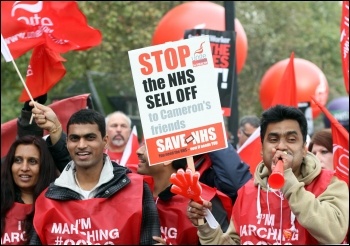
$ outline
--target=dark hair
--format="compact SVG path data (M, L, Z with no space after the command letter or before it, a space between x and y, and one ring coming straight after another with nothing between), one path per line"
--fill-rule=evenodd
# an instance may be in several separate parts
M268 124L273 123L280 122L284 120L294 120L298 122L303 138L303 142L305 143L306 142L307 132L307 121L305 116L303 112L298 108L290 106L281 105L277 105L272 107L271 107L262 113L262 116L260 122L260 130L261 142L263 143L264 138L267 128Z
M333 146L332 133L330 128L326 129L324 129L320 130L313 135L309 144L308 149L311 153L312 151L314 143L315 144L323 146L329 151L327 152L333 153Z
M97 124L98 128L101 133L102 138L105 137L106 133L106 125L104 116L98 112L92 109L81 109L73 114L70 118L67 124L67 134L69 133L68 129L70 125L75 124Z
M56 167L53 159L50 153L46 143L41 137L31 135L27 135L21 137L14 141L10 148L4 161L1 166L1 236L3 236L5 229L5 221L7 212L11 209L15 202L19 201L20 195L20 189L13 180L12 171L12 166L14 162L15 154L16 150L19 145L34 145L39 150L40 156L40 161L39 178L37 183L34 188L33 195L33 203L32 210L26 217L24 222L25 238L29 243L30 234L32 230L35 205L35 201L44 189L48 187L50 183L54 181L57 176Z
M182 158L182 159L173 160L171 164L174 169L177 170L181 168L185 170L186 170L187 164L187 160L186 158Z

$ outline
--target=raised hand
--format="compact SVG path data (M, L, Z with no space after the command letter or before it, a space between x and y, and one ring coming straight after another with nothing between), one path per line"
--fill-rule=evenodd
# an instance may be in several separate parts
M198 203L202 204L203 200L201 196L202 190L201 186L199 182L199 178L200 174L197 171L193 174L191 169L187 168L186 172L182 169L178 169L177 173L173 173L170 178L170 182L173 184L170 191L176 194L184 196Z

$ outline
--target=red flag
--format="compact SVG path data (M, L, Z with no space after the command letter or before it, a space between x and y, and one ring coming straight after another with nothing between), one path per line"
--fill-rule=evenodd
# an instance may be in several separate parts
M59 54L74 50L85 50L100 44L102 40L102 36L100 31L88 25L85 15L79 10L77 2L73 1L1 1L1 28L2 34L14 59L19 57L35 47L42 47L34 50L31 61L30 68L27 73L34 72L27 79L27 86L30 93L35 97L48 92L65 74L65 68L61 62L65 60ZM30 99L24 90L19 100L24 102Z
M290 59L288 64L282 77L277 90L272 101L271 106L274 106L278 104L282 104L288 106L293 106L298 107L297 95L296 88L296 83L294 65L294 52L292 52L290 56Z
M344 128L330 112L316 100L313 95L312 98L315 103L322 111L329 120L331 124L332 135L333 145L333 162L336 176L340 179L345 181L349 186L349 135L348 131Z
M349 1L342 1L342 14L340 26L340 33L341 31L340 38L341 54L343 75L345 87L348 94L349 94Z
M17 132L17 118L2 124L1 125L1 158L5 156L7 153L9 149L11 144L13 143L16 138Z
M12 55L15 59L22 55L33 48L39 45L44 44L49 48L58 53L65 53L72 50L85 50L100 44L102 40L102 36L99 30L95 29L88 25L85 15L80 11L76 1L1 1L1 30L4 38L7 43Z
M139 147L139 144L137 131L136 126L134 126L131 133L123 153L123 155L121 159L119 164L123 166L127 166L129 168L136 173L138 165L139 161L136 152Z
M256 167L262 160L261 152L262 146L260 135L260 127L258 127L253 133L246 141L237 151L241 159L242 160L250 166L250 171L253 176L256 168Z
M43 45L41 45L34 48L33 53L31 57L30 63L28 67L26 80L26 84L33 98L35 98L46 93L57 83L63 78L66 73L66 70L62 63L66 60L60 56L60 54L53 51ZM19 100L23 102L30 100L30 98L26 90L23 90Z
M88 98L90 94L83 94L79 95L65 99L60 100L49 105L48 106L52 108L58 117L62 125L63 131L67 132L66 131L65 127L71 115L75 112L79 110L87 107ZM1 124L1 157L4 157L8 151L10 146L16 138L17 132L17 118ZM48 134L46 131L44 134Z

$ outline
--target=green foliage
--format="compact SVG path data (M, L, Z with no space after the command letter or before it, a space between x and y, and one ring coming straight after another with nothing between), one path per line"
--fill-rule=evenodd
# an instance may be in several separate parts
M238 89L239 115L254 114L260 115L262 111L259 98L259 89L260 81L264 74L272 65L281 60L288 58L293 50L296 57L308 60L318 66L326 76L330 89L329 100L337 97L346 95L342 74L339 41L340 31L341 6L339 2L321 1L291 2L281 1L235 1L235 16L242 24L248 39L248 56L244 67L238 76ZM93 80L106 112L113 110L106 99L107 96L135 96L128 55L129 50L146 47L151 45L152 36L161 18L171 9L186 1L78 1L78 5L86 16L89 25L101 31L103 38L101 45L85 51L72 51L62 55L67 60L64 64L67 70L66 76L49 92L48 105L53 98L83 93L91 92L88 85L87 71L99 72L101 76L94 76ZM17 101L23 86L12 64L6 63L1 57L1 119L2 123L17 117L23 105ZM24 75L31 53L31 52L15 60L19 69ZM221 1L214 2L223 5Z

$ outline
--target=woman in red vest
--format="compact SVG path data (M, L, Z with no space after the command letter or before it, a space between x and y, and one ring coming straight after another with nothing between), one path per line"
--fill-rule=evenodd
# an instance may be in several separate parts
M7 244L16 245L28 244L33 225L34 207L35 202L40 193L56 178L57 173L54 161L48 149L46 142L41 137L30 135L19 137L12 145L1 167L1 245Z

